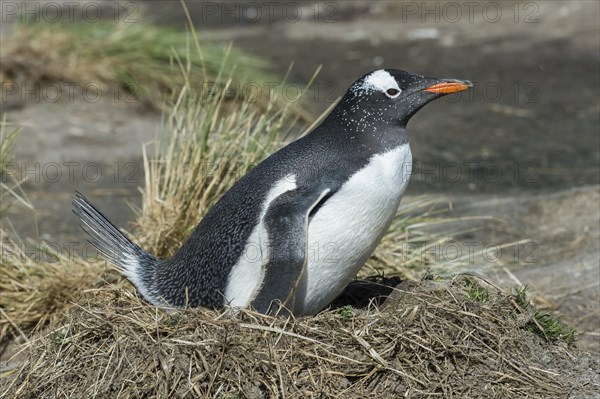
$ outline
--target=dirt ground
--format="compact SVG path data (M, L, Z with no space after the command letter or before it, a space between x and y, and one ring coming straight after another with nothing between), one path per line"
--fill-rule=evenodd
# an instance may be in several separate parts
M600 2L588 1L480 2L471 15L462 2L425 2L324 2L296 1L303 17L294 17L293 11L273 11L273 18L265 16L267 5L259 2L262 17L255 21L240 11L209 10L199 2L187 2L206 40L229 42L273 61L273 70L280 76L293 61L292 82L306 82L319 65L323 65L310 106L316 113L328 107L360 74L382 67L399 68L430 76L464 78L476 83L473 93L456 98L445 98L421 111L410 123L410 139L416 167L407 196L429 195L451 206L450 216L494 216L476 231L458 237L463 244L476 242L475 248L517 241L534 243L529 247L513 249L513 259L483 260L481 250L467 268L490 276L503 285L528 284L544 307L558 311L580 331L580 347L600 353L599 297L600 231L599 187L600 137L598 130L600 114L599 34ZM7 217L21 235L64 243L84 240L69 207L71 194L77 189L89 195L121 227L133 216L126 201L139 204L139 187L144 185L141 167L141 143L152 140L161 115L140 104L115 101L107 97L93 103L79 96L54 103L28 99L1 105L9 120L25 125L15 147L16 161L35 166L24 189L36 209L34 213L16 204ZM140 18L181 27L183 19L178 4L152 1L139 3ZM59 179L49 179L43 168L56 162L63 173ZM460 17L452 10L456 3L462 11Z

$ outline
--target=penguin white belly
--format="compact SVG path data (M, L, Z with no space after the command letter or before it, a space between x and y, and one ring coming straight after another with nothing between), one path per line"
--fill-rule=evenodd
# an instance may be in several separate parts
M299 295L305 295L296 300L297 305L302 304L301 314L315 314L329 304L349 283L371 255L385 233L394 217L410 177L412 165L412 157L409 145L405 144L385 153L373 156L366 166L350 177L333 196L328 199L309 222L307 264L306 275L298 291Z

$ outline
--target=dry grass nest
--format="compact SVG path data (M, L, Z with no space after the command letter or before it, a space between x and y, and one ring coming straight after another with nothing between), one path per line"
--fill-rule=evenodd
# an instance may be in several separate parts
M87 293L76 305L68 309L62 319L35 335L22 351L22 361L10 363L0 374L0 396L15 398L78 397L97 398L199 397L244 398L284 397L289 398L323 397L474 397L496 398L519 397L594 397L598 391L598 361L588 356L579 356L576 350L560 340L550 343L526 327L533 322L533 312L516 304L514 296L473 277L460 276L452 279L426 279L398 284L383 305L372 304L362 309L346 306L325 311L316 316L296 319L274 318L247 311L235 313L200 309L166 312L143 303L129 291L110 285Z

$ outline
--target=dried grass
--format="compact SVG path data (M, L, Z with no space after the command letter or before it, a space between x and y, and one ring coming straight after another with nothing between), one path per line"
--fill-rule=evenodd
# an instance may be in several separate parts
M90 263L83 259L77 258L68 259L60 254L53 252L52 248L40 244L35 254L25 250L26 244L12 239L13 235L0 228L0 341L0 355L4 350L6 345L16 338L26 340L31 330L38 326L42 326L60 317L60 312L67 306L79 299L84 291L102 283L101 274L104 268L98 262Z
M23 349L28 361L0 370L0 396L15 398L77 397L106 398L178 397L260 398L271 397L301 398L312 397L330 398L455 397L489 398L592 397L598 388L598 361L578 354L563 344L549 344L524 328L532 315L522 313L514 304L513 296L489 286L489 298L483 302L470 299L468 293L474 278L459 277L451 280L427 280L398 286L385 306L360 310L345 308L323 312L315 317L294 319L274 318L246 311L234 315L199 309L167 313L151 307L119 288L107 287L87 293L86 298L68 311L61 322L40 333Z

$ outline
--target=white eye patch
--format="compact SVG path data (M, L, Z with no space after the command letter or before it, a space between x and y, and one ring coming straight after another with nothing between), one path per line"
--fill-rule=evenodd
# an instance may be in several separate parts
M402 91L398 85L396 81L391 74L384 70L379 70L372 73L365 78L362 84L355 88L357 91L361 91L376 90L380 91L390 98L395 98L399 96Z

